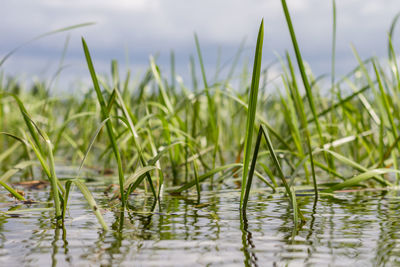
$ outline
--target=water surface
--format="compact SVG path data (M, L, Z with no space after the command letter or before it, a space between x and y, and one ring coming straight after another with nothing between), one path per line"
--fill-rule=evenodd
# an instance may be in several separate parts
M75 190L71 194L69 213L64 229L56 229L52 223L50 216L52 212L39 210L23 211L0 217L0 266L134 266L241 266L245 265L260 266L377 266L400 264L400 236L399 232L400 212L400 199L398 191L372 191L339 193L334 197L322 197L315 207L311 196L300 196L298 202L308 222L295 232L290 208L285 197L265 191L255 192L252 196L246 217L241 218L238 209L240 192L232 190L222 191L217 193L203 192L201 203L197 205L195 196L177 196L165 195L160 206L153 207L153 199L140 194L131 196L129 208L124 214L109 205L109 199L101 192L94 193L96 198L104 208L104 217L111 229L107 232L102 231L80 192ZM1 194L1 211L50 207L52 202L28 205L12 202L5 194ZM48 201L46 192L38 191L29 191L27 197L44 202Z

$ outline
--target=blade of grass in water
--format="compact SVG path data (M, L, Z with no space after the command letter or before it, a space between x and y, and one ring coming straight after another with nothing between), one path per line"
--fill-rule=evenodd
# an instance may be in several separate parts
M107 112L107 107L99 85L97 77L92 61L89 50L85 41L82 36L82 43L87 63L92 80L95 91L101 108L102 118L104 120L110 116ZM107 121L106 124L107 131L112 147L117 164L121 198L122 206L125 207L125 199L123 187L124 181L124 177L121 158L120 154L115 137L114 130L111 121Z
M368 172L369 170L356 162L340 154L330 150L324 150L328 153L332 155L338 160L342 162L347 166L350 166L355 169L362 172ZM383 179L380 176L376 175L372 177L382 185L385 186L391 186L392 184L390 182Z
M231 163L233 164L228 164L223 166L217 167L202 175L198 176L198 178L187 183L175 190L171 190L175 193L180 193L194 186L198 183L201 183L207 179L213 176L217 173L228 169L232 169L237 167L241 167L244 165L241 163Z
M296 203L297 203L295 194L293 194L287 182L274 149L268 133L267 129L265 129L263 125L260 125L255 148L252 162L251 166L244 196L243 205L242 211L245 212L246 210L248 200L251 187L253 174L255 170L255 167L259 149L261 142L263 136L266 142L272 159L275 166L277 170L282 183L289 198L289 202L291 203L293 209L296 209L296 211L293 210L295 218L294 221L296 226L298 223L298 219L300 216L301 221L305 221L305 219L298 207Z
M147 166L138 170L133 174L127 178L124 184L124 188L125 190L141 176L144 175L149 172L158 168L154 166Z
M241 189L240 208L245 210L246 206L245 199L245 190L248 183L251 185L251 181L247 181L248 171L249 164L250 160L254 124L256 115L257 102L261 67L262 53L262 49L264 33L264 22L262 19L259 29L256 46L254 59L252 80L251 84L247 114L244 151L243 161L243 165L242 182Z
M393 117L392 112L390 109L390 106L387 94L386 93L384 90L380 75L377 68L376 64L373 60L373 66L378 83L378 85L382 98L383 105L385 113L384 113L387 117L389 121L390 126L392 131L391 132L393 135L394 139L397 139L398 135L397 132L397 128L394 121Z
M329 192L337 190L340 190L344 188L353 186L357 185L366 180L372 178L377 177L377 176L389 173L400 173L400 171L391 169L373 169L375 170L370 170L346 180L346 181L343 182L333 186L326 190L325 191Z
M61 205L62 197L60 202L59 188L64 192L64 189L58 180L55 171L55 166L53 154L53 147L51 142L49 138L46 133L39 128L35 123L29 114L24 105L17 95L11 94L12 97L16 100L25 122L31 135L34 139L34 143L29 137L28 140L32 147L37 157L41 164L43 169L46 173L49 179L51 186L53 200L56 213L56 218L58 225L62 219ZM39 140L39 135L43 138L46 144L48 160L48 163L46 163L44 149L41 144ZM25 140L23 143L26 144Z
M96 203L92 195L86 186L82 181L75 179L76 180L72 180L72 181L79 189L82 193L85 198L92 209L102 227L103 227L104 230L108 230L108 227L104 220Z
M292 82L292 86L288 87L291 89L291 96L292 94L294 104L297 110L298 115L300 118L300 122L305 134L306 144L308 152L310 159L312 175L315 194L316 194L316 201L318 198L318 191L316 179L315 175L314 162L312 152L310 132L308 126L306 119L306 115L302 99L300 95L300 92L297 84L293 66L292 61L288 52L286 52L286 56ZM304 169L307 182L308 180L308 170L306 165L304 163Z
M243 186L244 184L242 181L242 191L244 190L243 200L241 200L241 208L244 214L246 210L252 183L252 179L254 174L258 154L260 145L261 143L262 133L261 126L260 129L258 133L254 150L253 157L247 179L246 180L245 186Z
M336 1L332 0L332 36L331 69L331 103L334 103L334 99L336 90L335 83L335 74L336 46ZM328 127L326 128L329 133L331 137L330 143L334 140L335 131L334 127ZM331 111L330 116L330 124L333 125L335 124L337 119L335 115L336 113ZM327 158L329 167L335 169L335 164L332 157L328 156ZM319 113L318 116L319 118Z
M318 119L314 102L313 96L309 82L306 74L304 65L303 61L297 41L294 30L291 20L288 8L285 0L281 0L282 5L289 30L290 34L298 65L302 79L306 92L306 94L309 104L314 120L317 130L320 141L321 147L324 143L324 139L323 139L321 127ZM311 148L311 144L308 137L307 139L307 143L310 155L311 167L314 187L315 199L318 200L318 189L317 185L315 172L314 165Z
M140 146L140 141L138 140L139 136L137 132L133 123L132 117L133 117L132 113L129 108L125 103L121 95L118 90L119 89L114 89L115 92L120 105L122 109L125 116L126 122L127 120L127 125L132 134L134 145L139 156L140 162L141 160L142 167L146 167L147 166L146 161L143 154L141 144ZM157 196L150 176L147 172L146 176L149 183L154 196L157 200Z
M4 187L10 194L19 200L25 201L26 199L19 193L11 187L4 182L2 181L0 181L0 185Z
M383 87L383 84L381 80L381 77L378 71L375 61L373 61L373 66L378 83L379 88L382 99L383 105L385 112L386 113L381 116L386 116L388 120L391 127L391 134L394 140L397 140L398 136L397 130L397 126L395 124L394 119L392 114L392 110L390 110L390 106L389 102L388 97ZM397 160L398 156L397 158L398 153L396 153L400 151L400 145L397 146L398 150L396 151L392 151L394 162L393 160L394 165L394 169L398 167ZM396 173L396 183L398 183L400 179L398 173Z

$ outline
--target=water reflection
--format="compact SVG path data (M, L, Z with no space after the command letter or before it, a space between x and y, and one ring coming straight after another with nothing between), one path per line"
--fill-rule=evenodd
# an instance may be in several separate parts
M254 251L255 247L255 246L252 240L252 234L248 229L248 225L247 216L245 212L241 212L240 215L240 226L242 233L242 243L243 247L242 250L244 254L244 265L247 266L258 266L257 261L258 260L256 255Z
M67 263L71 263L71 258L69 254L68 244L65 227L63 226L62 228L58 227L55 227L54 232L54 237L52 242L51 243L52 248L51 259L51 266L57 266L57 258L56 256L63 253L65 256L65 260ZM60 239L60 234L61 236L62 243L60 247L60 244L58 242ZM59 253L59 248L62 248L61 252Z
M400 219L400 199L398 191L385 192L341 193L334 197L322 197L316 205L312 197L300 196L298 204L307 219L306 224L298 228L294 227L290 208L285 197L264 192L252 195L247 211L247 215L240 215L238 209L239 193L235 191L222 191L218 194L203 193L201 203L197 203L196 195L182 196L165 196L161 205L142 195L135 195L130 199L127 211L123 212L115 208L104 212L104 216L111 230L105 233L98 227L95 217L79 193L71 193L70 215L67 220L64 228L54 228L49 211L23 212L16 217L0 216L0 265L8 266L11 262L16 265L32 266L45 265L57 266L96 265L110 266L136 263L143 266L208 265L251 266L278 265L298 266L307 265L346 265L350 264L379 266L386 265L395 265L400 263L400 234L398 230ZM26 205L3 205L2 210L12 210L27 209ZM40 199L40 193L33 192L33 198ZM34 207L46 207L46 203ZM105 203L106 199L98 202Z

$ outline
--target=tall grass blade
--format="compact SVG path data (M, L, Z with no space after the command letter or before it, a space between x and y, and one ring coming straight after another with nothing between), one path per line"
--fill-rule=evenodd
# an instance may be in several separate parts
M92 80L94 88L96 92L97 98L101 107L102 119L103 121L109 117L109 113L107 111L107 106L103 97L95 71L90 54L89 50L85 41L82 36L82 43L87 63ZM112 147L117 164L118 168L118 172L119 182L120 187L121 201L124 208L125 205L125 197L123 189L124 179L121 157L117 144L113 128L111 121L107 121L106 124L107 131Z
M247 179L244 195L243 197L243 201L241 201L241 208L244 213L247 209L247 205L251 188L252 182L253 177L256 165L256 163L260 146L261 143L262 133L261 127L258 133L254 150L253 154L253 158L251 164L249 172ZM241 187L244 188L244 186Z
M247 117L244 149L243 164L242 182L241 189L240 208L245 209L246 205L244 202L246 188L251 186L251 181L247 181L248 170L250 159L251 152L252 140L254 129L254 125L256 114L258 94L261 67L262 53L262 49L264 33L264 22L262 19L259 29L254 59L252 79L249 95L249 101L247 113ZM260 142L261 137L256 139ZM247 183L250 183L248 186Z
M146 167L148 164L147 164L143 154L141 145L140 144L139 136L136 129L135 128L132 118L133 117L132 113L130 109L125 103L118 89L116 87L114 90L125 117L127 124L127 126L131 132L131 133L133 137L133 142L136 150L139 156L140 161L142 165L142 167ZM154 188L151 178L151 176L147 172L146 176L149 183L154 196L157 200L157 195Z
M313 97L310 84L308 80L303 61L299 47L297 41L291 19L287 5L285 0L281 0L282 5L289 30L290 34L298 65L304 86L311 111L313 115L315 126L316 124L317 131L320 141L321 147L324 143L324 141L320 124L317 115ZM311 149L311 144L308 137L307 139L307 143L310 155L311 166L312 170L313 181L314 185L315 197L316 201L318 198L318 191L316 179L312 154Z

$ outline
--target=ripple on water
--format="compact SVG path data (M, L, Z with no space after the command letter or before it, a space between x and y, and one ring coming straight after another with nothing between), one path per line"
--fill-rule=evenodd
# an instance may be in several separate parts
M223 265L232 266L276 264L276 266L312 266L333 265L337 266L360 265L394 265L400 261L400 234L398 230L400 199L397 192L384 194L380 192L350 193L342 194L337 198L323 197L314 208L312 197L299 197L298 203L308 221L296 232L292 231L294 226L290 207L286 197L272 195L266 192L256 193L251 196L246 217L241 217L238 208L240 192L226 190L219 193L204 192L200 206L195 204L195 196L181 197L165 195L160 210L151 211L152 199L136 194L131 203L131 209L123 214L117 210L104 210L104 217L111 230L106 233L100 229L94 216L80 193L72 191L69 213L64 229L55 229L50 219L50 211L21 212L19 217L0 216L0 266L8 266L11 261L14 265L35 266L52 264L62 266L114 265L129 266L133 263L142 266L219 266ZM28 205L1 205L2 211L24 209L28 208ZM28 192L31 198L47 201L46 196L43 192ZM108 203L103 194L94 194L99 203ZM49 204L34 204L30 208L46 208Z

